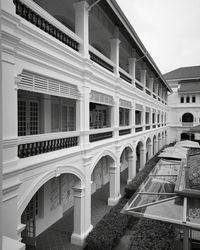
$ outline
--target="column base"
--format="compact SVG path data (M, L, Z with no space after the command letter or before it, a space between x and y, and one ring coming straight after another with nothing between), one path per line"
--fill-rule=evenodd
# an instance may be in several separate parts
M115 206L118 202L121 197L121 193L118 197L114 198L109 198L108 201L108 206Z
M84 233L80 235L80 234L73 233L71 236L71 243L75 245L82 246L84 245L85 239L90 232L93 228L93 227L94 226L90 225L89 229Z

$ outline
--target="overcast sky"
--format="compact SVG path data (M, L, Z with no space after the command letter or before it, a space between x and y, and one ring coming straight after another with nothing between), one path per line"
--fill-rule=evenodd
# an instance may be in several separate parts
M161 72L165 73L180 67L189 66L200 65L200 0L116 0L146 48L154 60Z

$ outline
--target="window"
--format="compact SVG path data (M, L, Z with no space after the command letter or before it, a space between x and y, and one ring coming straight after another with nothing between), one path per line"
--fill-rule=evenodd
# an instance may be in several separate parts
M152 113L152 122L154 125L155 121L155 113Z
M149 124L150 120L149 122L149 112L145 112L145 124Z
M42 133L46 133L66 131L74 131L76 128L76 101L71 99L64 98L47 95L22 90L18 90L18 136L22 136L33 135Z
M18 136L22 136L38 134L40 131L39 127L40 109L40 96L41 95L33 93L25 96L20 95L25 91L21 92L18 92Z
M51 131L53 132L70 131L74 131L76 128L76 115L75 102L66 100L67 99L61 98L54 98L51 103Z
M128 126L129 124L129 109L121 108L119 110L119 125L122 126Z
M183 103L184 103L184 99L183 95L180 99L180 102Z
M110 106L93 103L90 103L90 129L96 129L101 128L110 127L110 118L111 108Z
M192 96L192 103L195 103L196 101L196 97L194 96Z
M141 123L142 112L137 110L135 112L135 125L140 125Z
M160 121L160 114L157 114L157 123L161 122Z
M189 103L190 101L190 97L187 96L186 98L186 102Z

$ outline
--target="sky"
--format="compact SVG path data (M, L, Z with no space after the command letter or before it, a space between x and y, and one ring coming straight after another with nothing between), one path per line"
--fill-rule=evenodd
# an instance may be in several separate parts
M178 68L182 67L200 65L200 0L116 0L119 5L138 35L140 39L155 62L160 70L163 74Z

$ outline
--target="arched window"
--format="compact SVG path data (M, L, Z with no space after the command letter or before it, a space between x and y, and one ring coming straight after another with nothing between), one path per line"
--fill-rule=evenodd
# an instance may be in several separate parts
M187 113L183 114L182 118L182 122L193 122L194 119L192 114L190 113Z

